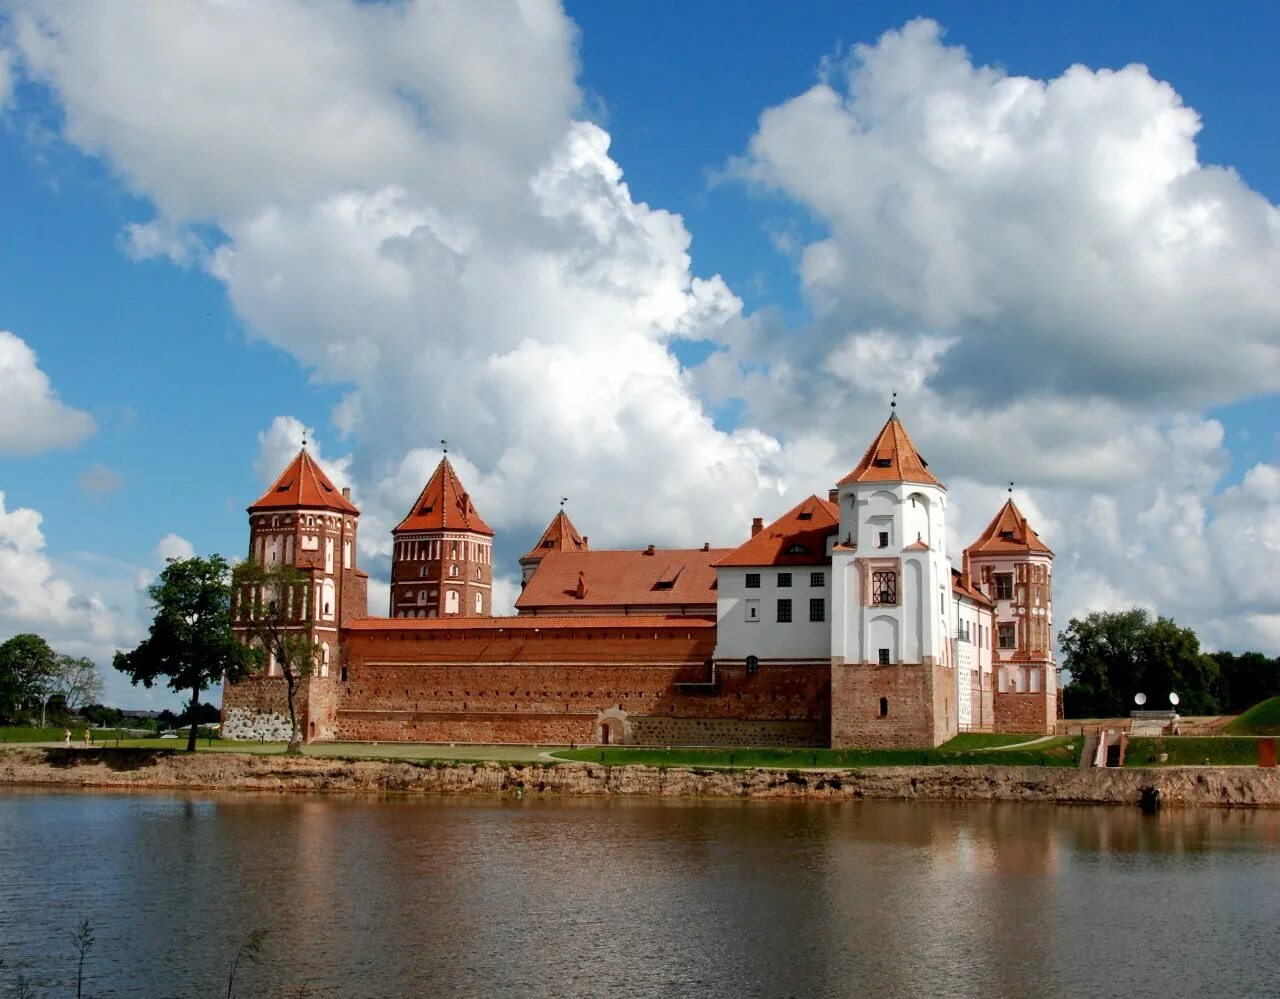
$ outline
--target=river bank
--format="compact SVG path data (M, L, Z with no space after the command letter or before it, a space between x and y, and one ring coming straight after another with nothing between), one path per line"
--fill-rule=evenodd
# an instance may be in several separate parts
M1237 767L1083 770L1050 767L942 766L790 771L761 769L735 770L609 766L587 763L505 764L494 762L420 762L177 752L164 750L16 748L0 751L0 786L284 792L503 794L861 800L1029 801L1068 804L1138 804L1155 789L1163 805L1189 806L1280 807L1280 770Z

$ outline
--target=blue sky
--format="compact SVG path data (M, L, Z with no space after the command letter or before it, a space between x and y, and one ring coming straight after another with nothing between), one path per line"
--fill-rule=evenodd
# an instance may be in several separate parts
M803 253L848 223L814 183L850 171L815 134L813 164L791 164L760 127L766 109L784 109L866 46L920 16L935 19L945 33L929 52L962 46L972 66L1049 82L1077 63L1096 71L1142 63L1202 119L1193 143L1200 164L1230 167L1240 189L1280 202L1280 74L1273 54L1280 16L1273 4L900 5L839 3L722 5L568 3L564 13L577 30L546 42L546 64L530 68L510 57L510 91L489 110L464 101L439 121L485 111L519 132L521 105L547 120L545 155L492 140L488 154L513 174L553 153L561 120L591 120L609 136L608 155L630 192L609 183L611 202L630 224L646 210L674 213L691 239L685 263L664 234L641 247L645 267L705 280L718 275L741 306L722 324L685 317L689 335L608 329L623 362L658 373L668 350L686 368L678 413L651 417L680 427L701 411L715 426L670 445L689 460L654 459L659 434L629 407L606 419L618 432L595 453L561 410L528 407L541 428L513 430L527 410L510 396L474 417L426 370L420 395L385 370L412 368L406 342L423 358L445 345L486 358L529 358L458 304L455 327L443 320L381 343L384 372L346 379L332 355L343 331L325 332L324 351L307 340L308 305L266 305L251 276L226 277L211 262L215 248L230 245L250 258L246 218L290 197L255 187L251 166L230 197L208 179L187 198L180 169L164 177L147 152L172 147L188 157L205 108L150 108L127 84L102 100L76 75L78 66L108 79L182 20L158 14L153 35L103 29L91 4L53 14L38 0L0 4L0 43L14 80L0 132L0 325L29 345L62 404L92 414L94 433L32 455L0 450L0 487L7 508L39 511L50 577L66 581L81 599L97 593L116 622L89 640L67 610L45 628L55 639L102 657L146 621L138 581L158 568L157 542L172 531L203 552L239 553L246 541L244 507L261 491L266 465L287 451L268 431L284 415L316 429L325 458L352 457L344 467L365 507L385 524L435 459L429 450L446 435L471 468L482 512L500 527L498 558L512 563L554 511L549 498L565 489L580 530L618 545L732 540L747 512L780 513L788 496L825 490L831 469L856 461L890 388L937 384L936 394L916 396L918 441L956 480L966 530L989 515L977 497L995 497L1006 475L1026 484L1079 584L1067 611L1138 600L1199 624L1211 644L1264 644L1280 633L1280 593L1240 592L1231 607L1200 608L1194 590L1144 585L1120 565L1149 557L1156 575L1185 575L1224 509L1252 517L1271 503L1266 470L1278 462L1272 363L1265 353L1227 364L1201 387L1183 371L1168 374L1170 390L1109 390L1091 402L1079 385L1063 391L1063 403L1151 428L1134 447L1200 463L1175 479L1117 483L1059 472L1090 444L1068 416L1012 440L999 469L967 456L962 440L980 440L998 407L981 403L1006 389L967 369L890 373L823 404L823 385L780 375L785 358L799 371L832 367L836 334L875 326L900 355L980 335L967 323L888 306L865 289L833 306L801 272ZM401 185L421 207L476 225L483 242L500 243L479 202L449 203L450 178L421 181L370 167L366 189ZM199 249L183 262L127 251L127 226L163 218ZM549 444L533 487L513 473L526 431ZM533 309L547 324L520 328L523 343L559 349L556 301ZM354 390L366 416L339 433L333 407ZM1031 353L1047 369L1075 370L1048 335ZM653 505L624 476L656 461L658 480ZM269 145L275 136L231 129L223 153ZM207 73L238 71L210 27ZM1271 543L1263 518L1232 529L1264 554ZM632 298L600 298L602 323L647 295L638 277ZM0 595L0 634L42 625L5 607ZM27 25L40 24L62 46L57 59L33 44ZM400 320L374 303L356 314L375 331ZM1010 190L984 187L994 213L1020 211ZM307 177L333 150L319 147L290 161ZM1237 320L1266 339L1269 302ZM528 390L570 399L575 388L534 377ZM1018 452L1062 444L1061 461L1021 461ZM1013 337L1022 303L986 324ZM1197 299L1207 308L1240 296L1216 284ZM862 273L878 288L871 259L853 260L848 286ZM571 244L574 233L560 230L532 256ZM431 313L435 278L426 276L416 300ZM631 362L633 333L658 352ZM708 470L750 452L743 466L708 478ZM228 16L249 22L261 12L232 2ZM591 477L596 470L632 502L624 504ZM373 549L363 559L377 577L386 563ZM1136 555L1120 539L1147 531ZM777 391L752 382L751 372L766 372ZM203 44L194 20L183 44ZM1239 484L1256 467L1249 501ZM499 87L507 64L493 51ZM1237 335L1227 324L1207 344ZM326 203L319 179L311 203Z

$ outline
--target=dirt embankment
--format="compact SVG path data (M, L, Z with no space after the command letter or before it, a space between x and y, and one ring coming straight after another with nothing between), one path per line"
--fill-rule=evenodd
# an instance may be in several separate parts
M432 763L218 753L186 753L164 750L18 748L0 751L0 785L195 790L436 793L518 793L675 797L1017 801L1137 805L1155 789L1162 805L1280 807L1280 771L1251 768L1169 768L1145 770L1080 770L1072 768L956 766L791 771L769 770L720 771L697 768L608 767L589 763L532 764Z

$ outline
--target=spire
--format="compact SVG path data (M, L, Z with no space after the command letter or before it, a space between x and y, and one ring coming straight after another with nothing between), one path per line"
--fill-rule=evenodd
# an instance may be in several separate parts
M589 551L588 540L579 534L562 506L534 546L521 560L538 559L550 551Z
M858 482L916 482L946 488L928 469L928 463L921 457L897 414L896 415L896 397L891 404L891 415L855 469L837 483L842 486Z
M392 533L405 531L458 530L493 536L494 532L482 519L471 502L469 495L460 482L447 456L444 456L409 512Z
M295 458L261 497L247 509L251 512L263 509L301 508L329 509L358 515L359 511L332 482L310 455L304 445Z
M972 554L1022 554L1035 553L1053 556L1053 552L1043 543L1014 502L1011 494L995 517L988 525L977 540L965 550L966 559Z

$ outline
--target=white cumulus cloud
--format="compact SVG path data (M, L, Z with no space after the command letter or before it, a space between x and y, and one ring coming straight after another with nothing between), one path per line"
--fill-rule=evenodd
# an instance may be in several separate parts
M65 405L51 386L48 376L39 368L37 356L27 343L12 332L0 330L0 455L28 455L51 449L75 446L95 431L95 422L89 414Z

